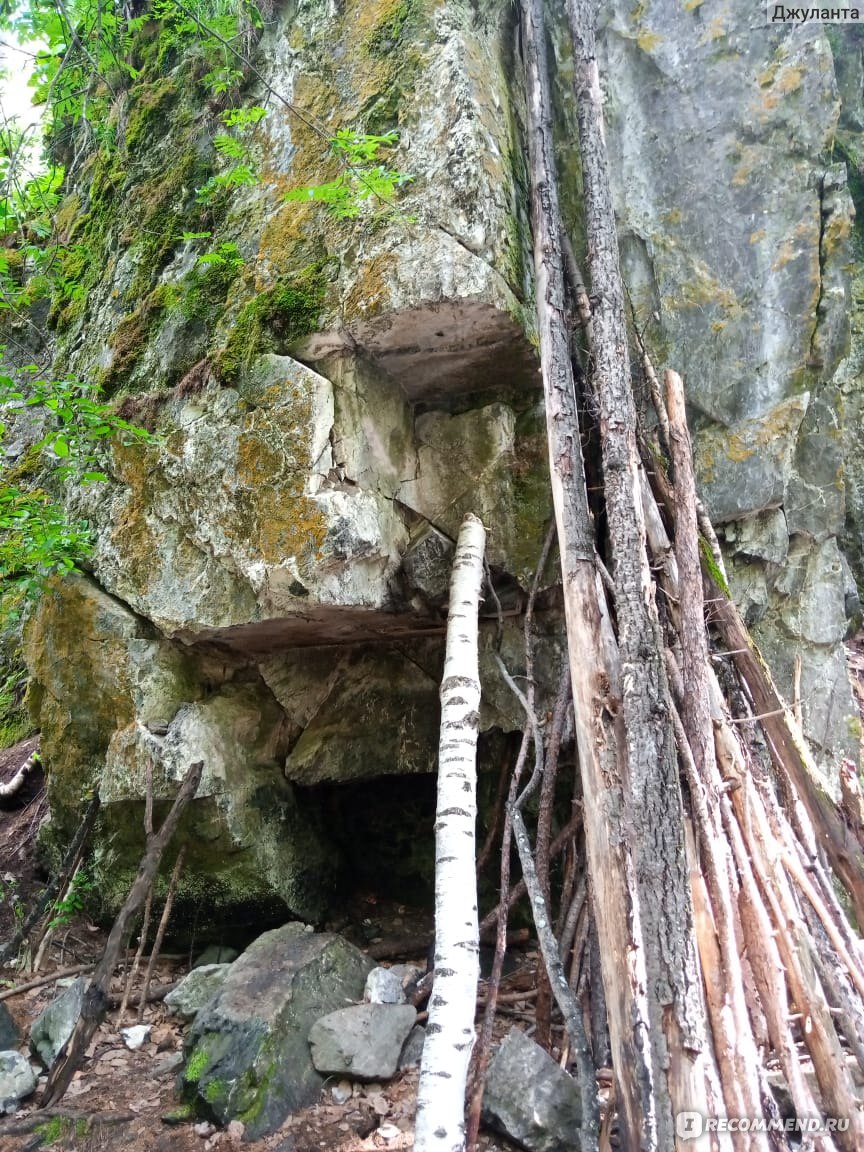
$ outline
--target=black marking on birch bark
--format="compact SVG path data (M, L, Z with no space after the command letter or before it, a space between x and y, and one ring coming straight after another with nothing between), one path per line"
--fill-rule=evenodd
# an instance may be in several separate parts
M457 816L467 816L472 815L464 809L454 807L454 808L445 809L439 814L442 818L456 815Z
M442 1032L442 1025L429 1021L426 1026L426 1031L427 1035L436 1034Z
M448 977L456 975L456 970L449 968L436 968L436 977Z
M431 1074L443 1079L449 1079L453 1076L448 1072L442 1070Z
M474 687L477 680L467 677L455 675L449 677L442 682L441 689L442 693L450 690L456 687Z

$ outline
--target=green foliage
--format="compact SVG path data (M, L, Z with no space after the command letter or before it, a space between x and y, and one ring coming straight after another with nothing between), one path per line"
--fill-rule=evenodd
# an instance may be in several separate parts
M22 665L14 661L15 666L6 668L0 681L0 750L13 746L28 735L32 728L29 716L23 701L26 672Z
M347 130L340 130L330 143L333 151L345 169L334 181L291 190L284 196L287 201L317 201L325 204L332 215L340 219L356 218L368 210L389 213L396 211L395 197L400 189L413 180L413 176L387 167L380 159L381 148L392 148L398 142L398 133L390 132L383 135L358 134Z
M64 897L56 901L52 909L52 915L47 927L49 931L69 925L75 917L83 912L87 896L94 891L94 882L83 868L79 868L73 877Z
M236 271L240 269L244 263L236 243L230 242L222 242L215 251L198 256L197 267L229 268Z
M267 114L265 108L258 106L251 106L246 108L232 108L222 113L220 118L225 127L232 129L233 133L218 133L213 138L213 145L219 156L228 162L228 166L222 171L210 177L197 193L197 199L200 204L210 204L219 191L257 183L257 169L251 149L250 131Z
M48 381L39 377L35 365L14 375L0 374L0 409L7 423L0 422L0 461L9 419L37 419L45 428L30 452L38 458L45 485L56 487L69 479L85 486L108 479L99 467L101 445L113 436L125 441L147 438L148 434L116 416L109 407L99 402L95 386L72 378ZM10 480L8 467L0 465L0 620L19 614L23 603L39 593L49 576L73 569L86 553L90 542L90 531L85 522L69 520L44 486L32 485L26 488Z
M16 928L20 928L26 917L26 909L20 894L17 879L14 875L8 873L0 878L0 904L9 907L12 912Z

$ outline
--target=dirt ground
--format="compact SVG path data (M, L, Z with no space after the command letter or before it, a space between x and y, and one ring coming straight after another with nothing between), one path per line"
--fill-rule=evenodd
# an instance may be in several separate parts
M83 1067L77 1072L60 1108L39 1112L35 1103L46 1081L42 1075L35 1094L13 1117L0 1118L0 1152L30 1152L40 1147L81 1152L203 1152L245 1147L241 1125L222 1132L206 1122L170 1122L180 1103L174 1087L186 1028L157 1001L144 1007L143 1023L152 1026L149 1038L137 1052L128 1049L120 1033L119 1009L113 1010L92 1041ZM374 1149L399 1151L413 1147L413 1120L418 1074L415 1068L385 1084L327 1083L318 1103L291 1116L277 1133L253 1145L262 1152L368 1152ZM4 878L4 898L0 904L0 942L8 940L15 928L14 904L28 909L45 885L34 858L35 835L47 811L40 772L28 780L27 791L0 810L0 878ZM378 901L373 892L357 893L340 928L353 941L418 937L418 953L412 960L425 967L425 937L431 927L431 911ZM53 975L95 962L104 947L105 933L81 916L57 932L37 975ZM23 1032L58 992L57 980L10 996L5 1003ZM173 984L190 970L191 956L162 956L151 983L157 989ZM0 754L0 782L8 781L37 745L35 737ZM10 968L0 969L0 998L33 977ZM503 1152L514 1147L502 1139L485 1133L480 1142L484 1152ZM530 1004L515 1004L506 1010L528 1026ZM111 991L121 997L125 977L116 974ZM122 1025L136 1024L137 1008L128 1008ZM530 953L522 956L522 965L533 965L537 957ZM500 1029L502 1035L514 1021L505 1018ZM141 984L140 976L131 986L133 996ZM340 1102L347 1085L351 1097Z

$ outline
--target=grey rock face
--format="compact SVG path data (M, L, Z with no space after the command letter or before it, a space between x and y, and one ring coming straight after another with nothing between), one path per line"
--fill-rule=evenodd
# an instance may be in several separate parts
M247 1139L256 1139L277 1129L289 1113L316 1100L323 1081L311 1062L308 1040L311 1025L323 1015L361 997L371 962L347 941L335 935L310 933L301 924L293 923L260 936L231 966L220 993L198 1014L187 1039L185 1068L180 1081L184 1092L198 1108L224 1125L234 1118L244 1122Z
M0 1051L0 1114L14 1112L20 1101L28 1096L35 1090L37 1078L28 1060L16 1051Z
M701 494L712 518L739 535L729 561L747 565L732 580L742 607L760 626L759 640L781 661L771 667L782 693L790 696L792 655L798 651L812 692L805 707L805 730L829 773L848 750L856 715L849 687L834 674L842 662L843 598L831 579L819 588L833 639L812 639L807 602L796 603L798 592L775 587L776 570L803 540L815 555L830 538L842 537L864 579L861 483L861 296L853 247L853 212L845 165L825 161L827 155L851 157L850 169L861 165L861 47L846 30L817 24L754 26L751 5L734 0L712 22L705 7L661 0L642 7L615 0L603 8L600 54L622 260L638 323L647 322L657 361L683 372L695 441ZM748 522L775 512L786 519L787 538L782 540L776 518L767 556L757 557L746 538Z
M400 1054L398 1067L400 1071L419 1066L421 1061L425 1038L425 1029L420 1025L415 1025L409 1034Z
M370 972L367 978L364 993L364 999L370 1003L383 1004L405 1004L405 998L400 975L391 969L381 967L377 967Z
M485 1120L531 1152L579 1152L580 1144L578 1138L581 1115L579 1092L575 1081L550 1058L548 1054L515 1027L501 1044L489 1067L483 1108Z
M76 979L57 997L46 1007L33 1023L30 1035L30 1045L32 1050L41 1060L46 1067L50 1069L61 1050L69 1039L80 1016L84 993L89 980L82 975Z
M4 1051L11 1050L17 1047L20 1042L21 1038L19 1030L8 1008L5 1003L0 1002L0 1051Z
M164 1000L165 1005L171 1012L188 1020L194 1018L200 1010L214 998L222 988L231 964L206 964L194 968Z
M403 1046L416 1020L416 1011L412 1006L389 1003L367 1003L340 1009L316 1021L309 1034L313 1064L320 1073L346 1075L363 1080L387 1080L396 1073Z

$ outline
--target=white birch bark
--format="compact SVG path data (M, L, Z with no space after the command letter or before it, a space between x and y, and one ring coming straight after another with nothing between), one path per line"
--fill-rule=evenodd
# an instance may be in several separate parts
M469 514L463 520L457 543L451 581L444 672L440 691L441 715L436 823L435 926L435 979L420 1070L414 1152L462 1152L465 1146L465 1097L468 1068L475 1037L474 1020L479 967L479 937L475 872L476 748L479 723L478 610L482 582L485 530L480 520Z

